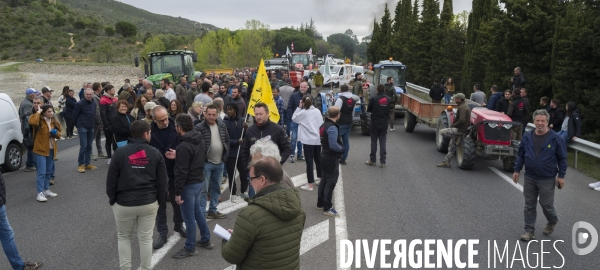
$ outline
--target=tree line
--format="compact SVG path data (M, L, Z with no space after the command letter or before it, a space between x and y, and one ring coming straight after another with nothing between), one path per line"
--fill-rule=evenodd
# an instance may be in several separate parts
M407 65L407 81L429 87L434 80L452 77L458 90L468 95L472 92L474 84L481 84L489 97L489 88L496 84L501 90L510 88L510 81L515 67L520 67L526 78L526 86L532 109L539 109L539 99L544 96L560 99L563 105L573 100L582 112L583 124L583 137L600 143L600 131L595 127L600 125L600 97L599 93L600 73L600 19L600 2L593 0L549 0L535 1L513 0L473 0L471 13L452 14L452 0L443 0L443 9L439 10L440 2L436 0L423 0L420 6L419 1L399 0L392 18L387 5L379 22L374 20L372 37L366 48L369 61L375 62L393 57Z

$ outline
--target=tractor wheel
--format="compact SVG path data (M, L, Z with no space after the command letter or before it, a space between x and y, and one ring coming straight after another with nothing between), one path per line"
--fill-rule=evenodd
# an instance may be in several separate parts
M371 121L371 117L370 113L365 113L361 114L361 131L362 135L366 136L370 136L370 129Z
M448 128L449 126L447 115L444 113L438 118L438 122L436 130L436 146L438 151L444 153L448 152L448 147L450 140L449 138L442 136L440 132L442 130L440 129Z
M502 163L503 161L503 169L508 172L514 172L514 168L516 160L516 157L512 156L508 157L503 158Z
M416 116L409 112L406 112L406 114L404 118L404 128L406 132L413 132L415 127L417 123L416 120Z
M457 145L456 152L456 156L458 165L460 169L468 170L473 168L476 156L476 149L474 140L469 136L464 136L461 140L461 144Z

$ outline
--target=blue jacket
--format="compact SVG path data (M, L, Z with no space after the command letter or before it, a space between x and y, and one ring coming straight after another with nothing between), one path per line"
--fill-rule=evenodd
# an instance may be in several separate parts
M564 178L567 170L567 149L565 141L555 132L553 130L549 130L550 134L544 145L546 145L540 152L536 158L532 134L533 130L526 133L523 137L519 147L517 159L514 169L514 172L520 172L523 166L525 166L525 176L538 180L556 179L557 173L559 178Z
M66 117L71 118L73 115L74 110L76 103L77 105L77 101L75 98L68 96L66 99L64 112Z
M503 95L503 93L501 92L497 92L493 94L489 97L489 99L487 105L486 104L487 109L491 110L495 110L497 105L498 101L502 99Z
M288 107L286 113L291 116L299 105L299 104L302 99L302 95L300 91L296 91L298 92L293 92L289 99L288 103Z
M93 129L95 124L96 108L98 105L93 99L89 101L84 98L75 104L72 121L78 129L82 127L88 129Z
M244 120L242 117L231 118L227 116L223 119L223 123L226 125L229 136L229 142L230 148L228 157L232 158L231 157L235 158L238 154L238 150L240 146L238 142L242 135Z

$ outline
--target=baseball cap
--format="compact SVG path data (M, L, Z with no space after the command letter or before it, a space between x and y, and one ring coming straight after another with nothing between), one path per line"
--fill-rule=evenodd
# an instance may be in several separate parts
M212 88L210 88L208 92L211 93L215 94L214 93L214 89Z
M465 96L463 93L458 93L454 95L453 98L454 100L454 98L458 98L462 100L465 100L466 97Z
M55 91L50 88L50 87L46 86L42 88L41 92L44 93L48 92L52 92Z
M29 89L26 89L26 96L28 96L32 94L36 94L40 93L35 89L31 88L27 88Z
M151 102L147 102L144 106L144 110L146 111L151 110L158 105L155 104L157 103Z

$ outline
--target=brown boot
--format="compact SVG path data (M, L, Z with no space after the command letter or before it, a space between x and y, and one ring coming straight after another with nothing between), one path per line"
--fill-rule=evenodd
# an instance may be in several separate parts
M445 160L446 161L444 161L441 163L437 164L437 167L442 167L451 168L451 166L450 162Z

